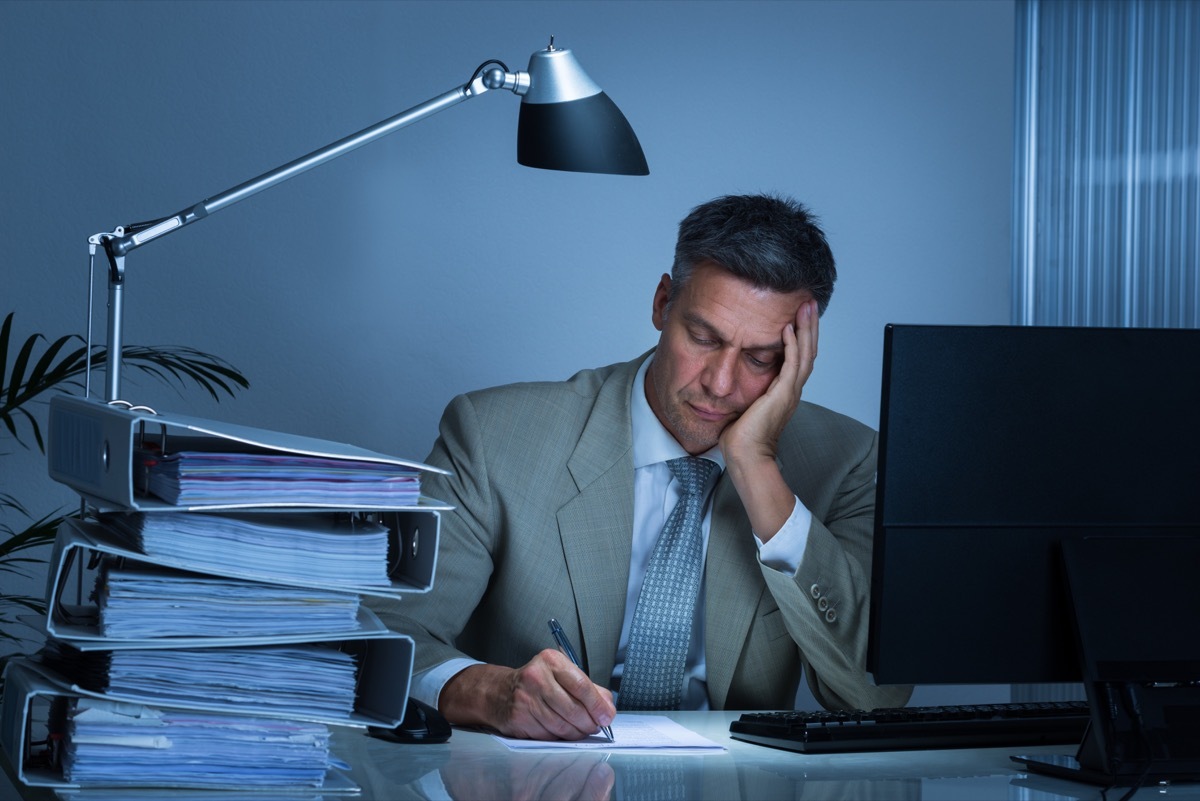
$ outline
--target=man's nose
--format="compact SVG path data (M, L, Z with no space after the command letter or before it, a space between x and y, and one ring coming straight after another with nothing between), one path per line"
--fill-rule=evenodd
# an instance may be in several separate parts
M735 382L736 360L736 352L728 349L721 349L710 355L704 374L704 381L705 389L715 397L725 397L732 393Z

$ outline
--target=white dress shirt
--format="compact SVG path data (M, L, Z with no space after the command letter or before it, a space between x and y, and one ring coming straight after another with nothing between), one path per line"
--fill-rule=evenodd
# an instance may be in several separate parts
M645 392L645 378L652 356L641 365L633 383L630 402L633 445L634 478L633 539L625 609L613 674L614 681L621 676L633 616L651 553L666 520L681 494L678 485L666 462L688 454L663 426L649 406ZM761 563L770 568L795 576L807 542L812 513L796 498L794 510L779 532L765 544L755 537ZM702 580L693 623L693 630L685 672L685 685L682 702L682 709L708 709L704 647L705 586ZM442 687L458 672L480 661L468 659L452 659L413 676L411 696L435 706ZM702 524L703 546L706 555L711 517L711 492L725 466L722 453L715 447L701 456L716 462L720 469L710 476Z

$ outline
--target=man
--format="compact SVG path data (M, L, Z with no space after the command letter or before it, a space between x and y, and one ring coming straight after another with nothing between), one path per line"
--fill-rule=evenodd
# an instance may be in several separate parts
M566 382L520 384L461 395L448 405L429 462L452 473L425 477L423 492L457 507L442 517L439 563L432 592L397 603L392 626L417 640L413 695L437 706L451 723L485 725L508 735L541 739L578 739L610 723L618 708L790 709L802 673L818 701L830 708L867 708L905 704L910 687L875 687L864 671L876 460L876 434L861 423L800 400L817 354L818 320L829 302L837 272L823 234L804 207L788 199L757 195L722 197L694 209L680 224L673 273L662 276L654 294L651 319L660 336L657 348L633 361L578 373ZM685 489L676 464L697 476L689 530L696 564L690 568L663 567L654 550L662 530ZM555 648L546 622L557 617L578 652L583 671ZM668 688L665 702L645 689L661 679Z

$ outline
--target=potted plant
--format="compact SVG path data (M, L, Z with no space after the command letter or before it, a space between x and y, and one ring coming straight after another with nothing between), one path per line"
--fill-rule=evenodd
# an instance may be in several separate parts
M45 442L39 412L53 392L82 393L88 363L87 343L78 335L63 335L52 342L42 334L31 334L16 348L12 332L14 312L9 312L0 328L0 420L8 438L23 448L35 447L44 454ZM18 616L32 612L45 614L44 599L8 591L12 584L5 575L22 574L45 559L37 553L53 541L60 522L77 511L59 509L42 514L31 511L25 503L0 486L0 646L9 646L27 639L20 635ZM128 345L122 348L124 365L170 385L184 386L195 383L217 401L249 386L248 381L236 368L218 357L188 347ZM92 346L92 365L104 364L107 355L104 346ZM14 528L10 520L29 521ZM0 449L0 460L9 453ZM6 658L0 655L0 671Z

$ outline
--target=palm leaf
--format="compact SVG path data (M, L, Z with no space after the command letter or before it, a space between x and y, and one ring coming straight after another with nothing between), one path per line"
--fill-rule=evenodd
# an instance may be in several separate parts
M7 362L11 332L12 319L14 313L10 312L5 318L4 322L0 326L0 377L7 375Z
M0 420L16 441L25 444L20 433L26 429L40 451L44 452L45 446L40 423L25 405L52 389L76 392L82 389L88 366L88 351L85 340L77 335L65 335L51 342L40 334L30 335L18 349L10 366L8 362L14 313L9 312L0 328ZM193 348L181 346L146 346L130 345L122 348L123 364L180 390L193 383L218 401L224 396L234 397L236 390L249 388L249 382L233 365L220 358ZM92 366L104 364L107 358L107 348L95 345L92 349Z
M7 532L9 536L0 541L0 570L6 569L10 564L32 561L36 562L41 560L24 557L16 557L15 555L53 542L58 528L66 516L60 511L50 513L16 533L7 525L0 525L0 531ZM21 510L17 504L7 504L13 508Z
M23 553L53 543L59 526L66 517L59 512L54 512L36 520L20 532L14 532L7 524L0 524L0 531L9 534L0 541L0 574L11 574L26 575L23 567L44 564L45 559ZM44 598L0 591L0 641L18 645L29 640L15 630L18 623L22 622L13 610L45 615L47 608ZM12 495L0 494L0 507L4 507L24 514L24 508ZM1 668L8 657L0 657Z
M13 496L4 492L0 492L0 509L9 508L13 509L28 517L28 513L22 504Z

